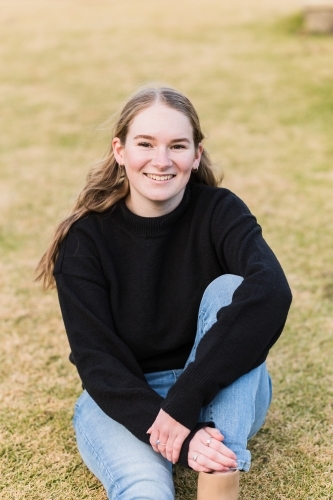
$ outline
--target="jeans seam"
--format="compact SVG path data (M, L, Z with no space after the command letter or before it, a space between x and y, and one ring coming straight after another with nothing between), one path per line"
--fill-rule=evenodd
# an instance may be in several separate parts
M104 464L96 450L86 435L81 425L79 423L77 418L76 420L76 425L77 427L87 444L90 448L95 456L101 467L102 467L106 474L109 478L113 485L119 489L119 487L115 481L114 480L108 469ZM115 494L118 496L118 493Z

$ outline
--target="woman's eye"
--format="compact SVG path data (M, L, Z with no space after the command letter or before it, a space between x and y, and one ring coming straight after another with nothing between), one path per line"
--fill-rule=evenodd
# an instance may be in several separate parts
M137 145L144 147L148 147L147 148L151 147L151 144L147 142L141 142Z
M177 149L185 149L185 146L181 144L176 144L172 146L172 148Z

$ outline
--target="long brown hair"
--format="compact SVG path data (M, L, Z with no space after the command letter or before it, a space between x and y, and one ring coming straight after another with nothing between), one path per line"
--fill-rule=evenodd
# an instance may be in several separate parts
M78 220L90 212L104 212L129 194L129 183L125 173L125 169L119 167L115 159L111 142L110 147L105 159L93 166L88 173L85 186L79 194L69 216L57 227L52 241L49 247L42 257L36 269L36 281L41 281L45 289L54 287L53 268L59 252L59 246L67 234L72 225ZM160 102L172 108L181 112L188 117L192 126L194 143L197 148L204 138L198 116L192 104L186 96L172 88L166 87L145 87L138 90L125 104L114 127L112 138L117 137L125 144L129 126L139 112L155 103ZM211 186L217 186L219 182L212 171L210 158L207 152L203 150L198 171L191 174L189 182L198 183Z

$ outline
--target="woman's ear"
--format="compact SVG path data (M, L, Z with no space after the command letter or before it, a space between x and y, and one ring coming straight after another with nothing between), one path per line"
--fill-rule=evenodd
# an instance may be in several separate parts
M112 142L112 146L114 154L114 156L116 160L119 165L123 165L124 161L123 160L123 152L124 148L119 138L117 137L115 137Z
M193 166L196 168L198 168L200 163L202 154L204 149L202 143L199 143L198 147L197 147L194 161Z

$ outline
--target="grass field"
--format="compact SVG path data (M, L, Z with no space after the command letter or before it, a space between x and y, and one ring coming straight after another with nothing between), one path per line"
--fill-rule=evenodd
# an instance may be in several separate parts
M204 0L179 0L68 1L4 0L0 1L0 78L1 132L0 241L1 249L0 282L1 350L0 357L0 499L51 500L106 499L103 489L80 461L70 423L74 401L81 389L74 367L67 361L68 347L55 292L43 292L33 281L33 270L58 221L66 214L92 162L101 158L108 145L109 129L100 126L138 85L151 80L166 82L185 92L197 106L207 138L206 144L218 168L225 170L224 184L245 200L264 228L264 235L282 263L293 289L294 301L285 332L270 354L269 365L274 381L274 399L266 425L250 444L253 457L252 471L241 478L241 500L333 499L333 362L333 226L333 37L309 36L302 32L297 0ZM195 474L176 468L177 500L195 500Z

